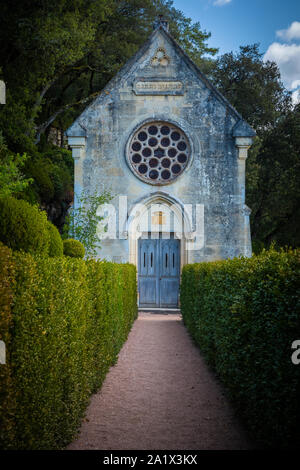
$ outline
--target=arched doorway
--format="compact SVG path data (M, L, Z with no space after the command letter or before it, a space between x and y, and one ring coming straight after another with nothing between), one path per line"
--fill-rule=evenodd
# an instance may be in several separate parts
M139 306L143 308L178 308L179 296L180 273L183 265L189 262L187 246L189 235L191 231L191 223L184 211L181 203L163 192L156 192L136 202L131 209L128 220L129 256L130 262L136 265L138 274Z

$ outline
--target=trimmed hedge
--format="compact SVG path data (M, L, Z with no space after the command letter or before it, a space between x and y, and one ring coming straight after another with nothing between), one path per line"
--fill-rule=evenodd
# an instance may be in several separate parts
M13 294L13 290L15 286L15 268L11 250L5 247L0 242L0 340L5 342L6 348L6 364L0 364L0 440L5 446L14 441L15 437L14 422L12 418L15 408L15 401L13 384L12 379L11 360L9 353L11 349L12 312Z
M56 226L50 222L48 222L47 226L49 234L49 250L48 255L51 257L58 257L63 256L63 241L58 230Z
M36 207L23 200L19 200L12 197L0 198L0 241L15 251L25 251L33 254L36 253L52 257L63 256L63 243L58 230L47 218L46 212L40 210Z
M73 239L67 239L63 240L63 251L65 256L67 256L75 258L84 258L85 253L85 249L83 245L80 241Z
M64 257L50 258L24 253L13 253L6 247L0 244L0 258L4 260L0 265L1 295L2 308L8 313L0 317L1 338L5 338L8 352L8 363L1 376L1 416L4 426L1 430L1 447L7 449L61 449L70 442L79 426L91 393L100 387L110 366L115 363L119 352L137 315L136 288L136 271L134 266L127 264L120 265L92 260L86 261Z
M225 386L229 395L253 437L259 445L267 447L294 448L300 445L300 366L293 365L291 358L293 341L300 338L299 290L300 282L300 252L291 250L278 252L271 250L249 259L243 258L217 262L188 265L183 268L181 291L181 308L184 322L209 363L214 369Z
M47 226L47 217L45 212L39 210L36 206L32 206L27 202L23 200L18 200L12 197L0 198L0 241L9 247L14 250L23 250L27 252L48 255L50 240L49 232Z

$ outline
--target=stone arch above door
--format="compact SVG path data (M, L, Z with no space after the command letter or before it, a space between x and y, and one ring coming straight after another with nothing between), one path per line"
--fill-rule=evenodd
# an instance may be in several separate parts
M181 240L180 246L181 246L180 260L181 267L189 262L189 250L187 250L187 244L192 234L192 222L188 213L184 210L184 206L179 200L174 198L168 194L160 191L147 195L135 201L130 209L125 229L128 234L129 248L129 261L138 267L138 240L146 235L155 238L157 234L162 233L162 237L167 239L171 232L174 237Z

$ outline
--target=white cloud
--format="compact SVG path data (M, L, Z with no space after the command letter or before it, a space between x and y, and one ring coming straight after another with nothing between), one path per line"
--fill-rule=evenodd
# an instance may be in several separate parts
M292 99L294 104L300 101L300 44L297 44L297 40L300 40L300 21L293 21L287 29L278 30L276 34L284 43L274 42L270 45L264 56L265 61L269 60L277 63L281 74L282 81L287 88L292 91ZM293 44L290 40L294 40Z
M300 83L300 45L294 44L281 44L274 41L269 47L264 57L265 62L268 60L276 62L279 68L281 73L281 77L285 86L289 89L295 89Z
M299 103L300 103L300 89L293 91L292 94L292 101L293 105L295 105Z
M232 0L215 0L213 3L213 5L218 6L223 6L227 4L231 3Z
M291 89L295 89L300 88L300 80L296 80L294 81L293 81L291 85Z
M290 41L293 39L300 39L300 22L296 21L295 21L291 23L291 24L287 29L279 30L276 33L276 35L280 38L284 40Z

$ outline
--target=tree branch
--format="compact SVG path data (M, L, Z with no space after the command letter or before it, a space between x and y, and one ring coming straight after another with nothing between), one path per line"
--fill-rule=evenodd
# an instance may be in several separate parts
M280 218L282 220L279 220L275 228L270 231L264 238L264 240L267 242L265 243L270 243L272 241L272 237L282 229L291 219L293 215L293 213L289 214Z
M78 74L84 73L85 71L89 70L92 72L100 72L95 68L88 65L78 65L74 64L68 67L67 67L53 78L49 81L46 84L40 93L35 102L32 108L31 116L29 120L28 131L27 129L26 135L29 135L30 129L33 124L44 97L47 92L57 80L67 73L74 71Z
M72 107L80 105L86 103L100 94L100 92L97 92L92 94L87 97L80 100L76 102L68 104L62 107L56 111L43 123L39 126L37 128L35 144L37 144L40 140L41 135L42 135L49 126L57 117L59 115L68 109Z

